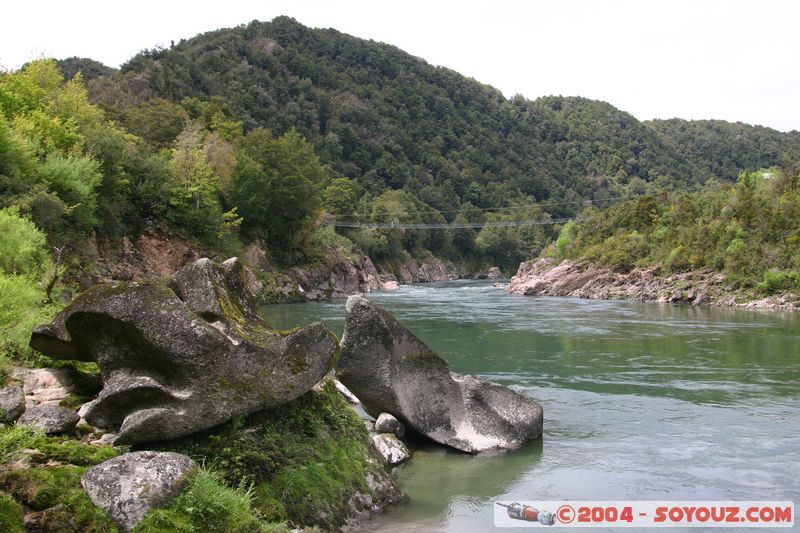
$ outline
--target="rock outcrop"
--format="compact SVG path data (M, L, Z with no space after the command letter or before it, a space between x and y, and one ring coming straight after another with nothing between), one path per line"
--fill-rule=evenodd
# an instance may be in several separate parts
M58 315L52 324L35 328L30 346L54 358L95 360L100 368L104 386L98 397L85 411L85 418L91 425L120 431L115 443L122 444L166 440L206 429L239 415L285 403L305 393L331 370L337 349L336 337L319 322L283 335L269 329L260 317L257 304L247 288L242 264L234 258L218 265L207 259L200 259L178 271L169 282L120 283L95 286L84 293Z
M0 389L0 423L8 423L13 422L19 418L25 411L25 401L23 388L14 386L9 386Z
M89 469L81 478L81 485L93 503L105 511L114 522L124 531L131 531L151 509L168 505L171 500L178 495L188 479L198 471L198 465L190 458L179 453L143 451L130 453L111 459Z
M371 436L373 446L383 459L386 464L390 466L395 466L404 462L411 457L408 447L394 435L390 433L378 433Z
M74 391L74 384L67 370L63 368L38 368L34 369L16 368L13 373L13 378L21 382L25 397L26 408L42 404L47 405L58 405Z
M31 425L38 428L48 435L71 432L76 426L80 418L74 411L66 408L53 405L36 405L26 410L24 414L19 418L18 423L23 424Z
M383 273L380 280L385 283L393 281L403 284L414 283L423 283L455 280L463 277L462 274L452 262L445 261L430 254L420 261L412 258L402 262L397 262L387 265L390 269L392 273Z
M518 448L526 441L540 436L542 429L542 407L535 401L504 386L473 377L451 373L447 362L432 351L389 313L362 297L352 296L347 300L345 329L341 344L342 352L337 368L337 376L360 400L367 413L376 416L383 412L390 413L403 423L407 429L426 436L438 442L469 453L475 453L489 450Z
M682 302L697 305L732 306L751 308L766 308L796 310L800 304L800 295L787 294L770 297L759 297L750 292L738 290L730 285L723 274L705 270L662 276L659 267L638 268L628 272L617 272L611 269L598 267L587 261L566 260L559 262L549 257L521 263L517 273L506 288L509 293L530 296L567 296L594 299L613 299L670 303Z

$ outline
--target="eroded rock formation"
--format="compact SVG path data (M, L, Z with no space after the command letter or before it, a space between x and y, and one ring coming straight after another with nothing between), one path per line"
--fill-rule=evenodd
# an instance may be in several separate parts
M257 304L247 288L242 264L234 258L219 264L202 258L178 271L168 282L119 283L95 286L84 293L56 317L52 324L35 328L30 346L52 357L96 361L99 365L104 385L102 392L85 411L85 419L95 426L119 430L116 444L156 441L187 435L216 425L239 415L285 403L305 393L332 368L337 350L336 337L319 322L284 334L269 329L260 316Z
M447 362L432 351L389 313L360 296L352 296L347 300L345 330L341 344L342 352L337 369L337 376L361 401L365 410L374 417L384 412L393 415L409 429L441 443L466 452L474 453L496 449L516 449L526 441L539 437L542 430L542 408L537 402L504 386L473 377L451 373Z

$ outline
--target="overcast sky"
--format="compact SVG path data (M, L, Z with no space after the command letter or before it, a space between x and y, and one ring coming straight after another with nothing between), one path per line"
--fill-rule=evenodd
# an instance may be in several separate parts
M508 96L519 93L531 99L549 94L576 95L607 101L641 119L679 117L689 119L717 118L769 126L783 131L800 130L800 0L585 0L383 1L283 0L192 2L140 0L135 2L32 0L5 2L0 23L0 65L10 70L35 57L89 56L115 68L142 49L168 44L210 30L288 14L309 27L330 27L355 36L390 43L433 64L445 66L496 87Z

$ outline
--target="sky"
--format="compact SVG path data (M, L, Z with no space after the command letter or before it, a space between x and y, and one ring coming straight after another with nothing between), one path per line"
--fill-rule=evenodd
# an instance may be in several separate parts
M14 70L30 59L41 57L90 57L115 68L142 49L168 45L202 32L287 15L310 27L333 28L352 35L392 44L435 65L445 66L501 90L508 97L519 94L531 99L547 95L581 96L608 102L642 120L657 118L718 119L763 125L783 131L800 130L800 0L485 0L481 1L281 0L169 1L139 0L135 2L32 0L4 5L0 22L0 66Z

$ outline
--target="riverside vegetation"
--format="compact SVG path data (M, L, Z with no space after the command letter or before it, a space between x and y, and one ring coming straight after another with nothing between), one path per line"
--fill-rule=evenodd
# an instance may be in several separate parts
M245 246L255 243L266 258L256 271L265 295L273 294L281 271L296 264L330 269L331 255L359 265L365 253L387 274L407 260L420 260L430 254L477 268L497 264L509 273L521 261L543 253L562 258L584 257L618 269L658 264L674 273L702 267L727 274L736 283L762 293L796 290L800 279L798 164L800 133L718 121L640 121L606 103L560 96L506 99L494 89L380 43L357 39L333 30L308 29L286 16L196 36L167 49L145 50L117 70L88 59L35 60L17 71L0 73L0 382L9 381L13 367L64 367L86 383L100 381L94 364L55 362L27 348L31 327L49 321L73 295L99 280L117 275L101 265L125 265L131 253L127 245L154 228L193 250L219 257L244 254ZM64 442L11 427L2 431L3 447L38 450L28 459L38 466L53 461L59 465L17 471L25 480L5 483L0 499L1 519L45 508L27 495L42 493L75 520L102 521L94 511L83 513L74 474L96 459L90 445L64 444L75 456L65 459L53 451ZM593 224L450 230L355 229L338 232L322 224L327 216L363 222L472 222L544 219L578 214L586 199L601 207L582 212L594 219ZM216 489L237 500L242 524L254 513L253 493L235 480L224 479L211 470L193 494L210 502ZM186 511L198 508L188 496L181 500L185 530L212 519ZM331 420L307 413L319 434L335 434ZM274 516L295 516L285 501ZM615 197L638 197L603 210ZM311 490L314 480L289 484ZM335 461L322 447L320 462Z

